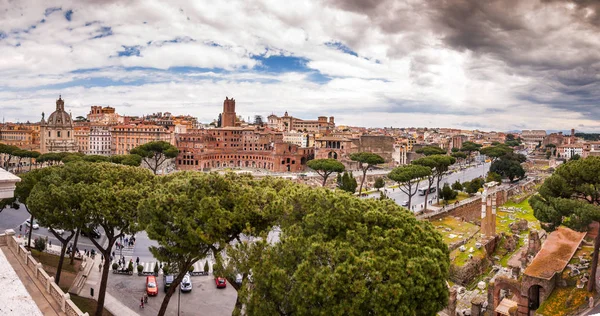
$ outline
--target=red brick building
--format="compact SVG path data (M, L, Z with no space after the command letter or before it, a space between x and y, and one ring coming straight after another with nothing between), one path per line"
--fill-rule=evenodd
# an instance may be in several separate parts
M255 168L264 169L275 172L300 172L306 167L306 161L314 156L314 148L302 148L296 145L283 142L283 133L250 127L234 127L236 118L235 107L235 100L226 98L223 105L222 122L223 127L211 129L192 129L176 136L176 145L180 151L176 161L177 168L181 170L208 170L216 168Z
M176 144L180 152L176 160L176 167L181 170L208 170L216 168L255 168L264 169L275 172L301 172L306 166L306 161L314 155L314 150L310 148L301 148L296 145L282 142L282 133L266 131L259 131L252 128L230 127L226 128L204 129L194 129L186 133L177 135Z

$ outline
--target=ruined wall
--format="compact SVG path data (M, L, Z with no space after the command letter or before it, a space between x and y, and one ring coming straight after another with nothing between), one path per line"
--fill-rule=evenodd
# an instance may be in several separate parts
M449 274L449 278L455 283L460 285L465 286L471 282L475 277L485 272L489 265L490 264L488 259L484 257L475 257L470 260L461 267L451 264Z
M448 216L452 216L460 218L470 222L475 222L479 223L481 218L481 199L477 199L473 201L462 205L461 205L454 209L447 212L432 216L429 220L432 221Z

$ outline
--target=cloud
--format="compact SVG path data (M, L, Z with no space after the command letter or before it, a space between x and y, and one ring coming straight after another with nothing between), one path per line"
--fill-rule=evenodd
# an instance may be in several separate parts
M203 122L216 117L225 95L236 97L240 114L247 116L289 110L292 115L309 118L321 115L335 115L339 124L374 126L409 126L426 125L470 128L484 126L495 129L568 127L583 124L588 131L597 128L600 111L595 109L600 99L600 71L599 2L591 0L571 1L547 0L386 0L382 1L338 0L281 2L272 0L212 2L206 1L28 1L11 2L0 12L0 112L8 119L38 119L42 111L51 112L57 93L63 93L68 107L82 116L93 103L115 106L122 113L136 115L152 111L197 114Z

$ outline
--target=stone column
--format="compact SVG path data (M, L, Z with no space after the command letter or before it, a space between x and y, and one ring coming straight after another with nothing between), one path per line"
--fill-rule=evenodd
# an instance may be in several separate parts
M36 279L37 279L40 269L44 269L43 268L42 264L38 262L36 266L35 273L35 275Z
M483 316L482 308L484 300L483 299L479 297L475 297L471 302L471 316Z
M54 277L49 277L46 284L46 290L49 294L50 293L51 283L55 282L54 281Z
M70 295L69 293L65 293L62 298L61 303L61 309L64 313L66 310L66 301L69 300L70 300Z
M448 304L446 309L449 316L455 316L456 314L456 307L457 301L456 303L457 295L457 290L456 286L452 286L449 291L449 299Z
M494 293L495 283L492 281L488 282L487 295L488 302L486 314L487 316L491 316L494 315L495 304L494 299Z

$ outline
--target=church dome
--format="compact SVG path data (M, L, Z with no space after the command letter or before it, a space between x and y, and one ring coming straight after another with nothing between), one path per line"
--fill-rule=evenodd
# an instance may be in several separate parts
M48 118L47 122L48 126L73 126L71 117L64 109L64 102L59 95L59 99L56 102L56 111L51 114Z

